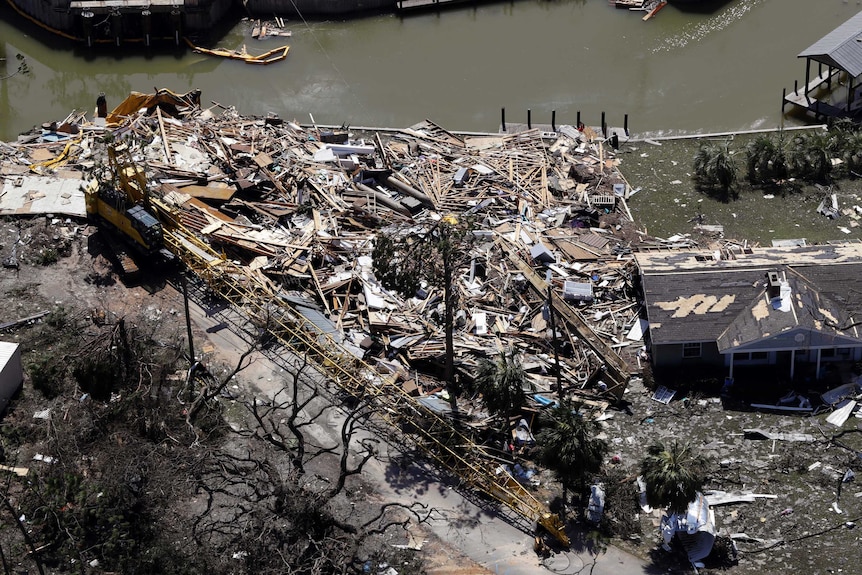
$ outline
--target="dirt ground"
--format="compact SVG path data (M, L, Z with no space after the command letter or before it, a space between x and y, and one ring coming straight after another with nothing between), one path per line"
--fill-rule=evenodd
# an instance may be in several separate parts
M152 318L164 318L184 331L183 297L172 285L163 280L147 278L148 283L133 280L123 283L106 256L96 229L83 223L64 219L38 217L25 219L3 218L0 222L0 259L5 260L0 275L0 299L5 309L1 323L30 317L61 308L74 315L113 322L122 317L134 317L139 313ZM245 342L228 329L223 329L199 307L192 305L193 338L200 357L206 364L233 366L246 346ZM417 528L412 532L413 541L393 541L394 544L418 543L426 570L430 574L482 575L490 572L426 528ZM234 393L272 396L281 386L279 369L262 357L257 357L250 367L239 374ZM13 326L0 333L2 339L13 342L19 339ZM369 508L376 503L375 496L368 495ZM373 486L364 484L360 489L373 490ZM23 349L24 363L30 350ZM40 322L42 318L28 322Z
M630 404L630 412L616 411L603 425L606 438L623 466L635 475L645 447L657 439L687 441L710 459L708 489L764 495L753 502L714 506L719 538L734 536L739 554L731 572L748 575L757 573L790 574L802 571L813 574L860 573L857 554L848 550L859 548L860 534L857 524L862 518L862 486L855 480L844 481L847 471L859 472L859 453L862 448L862 423L853 416L839 429L825 422L828 412L813 416L773 414L743 409L741 404L720 396L716 387L696 386L680 389L668 405L653 400L653 391L639 382L630 386L625 397ZM688 571L680 551L673 556L657 550L659 512L641 514L642 541L619 541L620 546L644 557L653 559L672 571ZM812 441L802 442L746 438L747 428L776 433L811 435ZM717 571L728 565L714 556L706 566Z

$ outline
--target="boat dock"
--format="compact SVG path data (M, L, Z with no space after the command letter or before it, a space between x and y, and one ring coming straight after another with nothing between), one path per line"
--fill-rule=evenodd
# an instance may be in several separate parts
M506 121L506 111L504 107L501 111L501 122L499 128L499 133L514 134L538 129L543 138L557 138L559 133L565 133L579 131L587 135L590 141L602 139L614 142L625 141L630 138L628 122L628 114L624 114L624 123L622 127L615 127L607 125L605 112L601 113L601 122L599 126L587 126L581 120L581 112L577 113L576 121L574 125L556 122L556 112L552 111L550 124L533 122L531 110L527 110L527 123L512 123Z
M561 134L573 137L579 132L583 133L587 140L593 142L605 139L612 147L617 148L620 142L624 142L630 139L630 135L623 127L599 126L576 126L565 124L553 126L549 124L523 124L518 123L500 126L499 133L513 135L535 131L538 131L543 139L558 139Z
M806 64L804 84L800 87L798 81L794 83L794 90L788 94L785 88L782 97L782 112L788 103L817 119L828 118L858 117L862 111L862 44L858 39L859 31L862 27L862 12L860 12L797 55L799 59L805 59ZM816 73L812 79L812 67L816 62Z
M843 75L840 70L832 69L823 72L802 88L795 86L793 92L783 94L782 105L791 104L816 117L833 117L837 118L850 116L854 114L845 104L847 88L840 83ZM842 106L835 105L835 102L841 102Z
M627 9L631 11L642 11L647 13L643 18L644 21L648 20L655 16L667 3L666 0L608 0L608 3L620 9Z

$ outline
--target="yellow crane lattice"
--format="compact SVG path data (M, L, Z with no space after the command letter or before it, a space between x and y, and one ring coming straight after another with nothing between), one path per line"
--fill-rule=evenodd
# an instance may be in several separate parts
M500 465L497 459L454 426L451 421L420 404L389 376L382 375L373 367L350 353L342 345L320 330L277 295L278 288L264 276L232 262L203 242L182 225L174 209L154 197L151 206L163 224L166 247L206 284L213 291L253 317L261 319L268 330L286 347L305 354L327 377L346 393L370 401L377 415L396 430L407 430L404 435L430 459L457 477L466 485L504 504L523 517L542 526L565 546L570 544L562 521Z

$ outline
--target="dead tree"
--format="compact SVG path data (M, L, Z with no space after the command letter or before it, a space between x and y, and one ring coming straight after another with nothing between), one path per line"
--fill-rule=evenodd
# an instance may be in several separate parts
M334 406L318 384L307 357L295 360L286 388L278 392L272 401L248 400L245 405L249 414L249 428L237 433L246 440L239 448L222 447L198 480L198 490L205 495L205 502L197 512L193 536L199 545L233 550L246 570L261 573L301 573L316 574L341 573L356 566L362 558L380 555L382 548L379 537L429 519L433 511L423 504L406 505L394 502L370 505L359 483L351 483L351 478L361 475L366 465L376 453L377 439L364 435L361 424L372 406L365 398L359 398L348 411ZM340 420L337 438L322 437L321 431L332 425L333 420Z
M188 382L188 389L193 390L195 381L203 386L198 390L187 410L186 417L187 423L194 428L196 418L204 408L210 406L213 400L219 397L234 378L238 374L249 366L252 361L251 357L259 348L258 343L254 343L241 354L233 368L220 378L215 377L197 363L189 371Z

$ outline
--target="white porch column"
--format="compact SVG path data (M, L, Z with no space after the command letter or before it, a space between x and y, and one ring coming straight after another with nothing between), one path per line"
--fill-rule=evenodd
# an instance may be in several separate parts
M732 380L733 376L734 358L734 354L732 353L731 352L730 357L729 376Z
M794 376L795 372L795 349L794 349L792 350L791 351L791 360L790 375L790 379L792 380Z
M821 353L822 349L818 348L817 350L817 354L816 371L815 379L818 380L820 379Z

